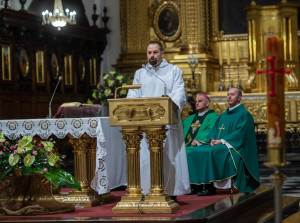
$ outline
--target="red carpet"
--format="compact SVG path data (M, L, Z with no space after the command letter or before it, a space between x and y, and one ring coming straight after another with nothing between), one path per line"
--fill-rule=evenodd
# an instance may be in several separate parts
M112 209L120 199L125 192L126 191L112 191L111 194L115 196L115 202L98 206L92 207L81 208L77 208L75 212L60 214L47 215L25 216L21 217L134 217L132 216L139 217L151 217L155 216L166 217L177 217L185 215L207 206L212 204L226 197L231 196L228 194L216 195L210 196L206 196L202 197L195 195L186 195L178 196L177 199L180 206L180 210L176 213L172 214L112 214ZM6 217L2 216L0 217Z

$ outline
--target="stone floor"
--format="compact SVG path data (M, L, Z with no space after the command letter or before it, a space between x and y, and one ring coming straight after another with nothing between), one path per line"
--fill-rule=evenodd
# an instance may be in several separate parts
M287 154L286 158L287 160L290 164L282 168L281 167L281 172L285 177L285 179L282 186L282 192L284 195L300 197L300 154L296 153L294 154ZM274 169L266 167L264 164L267 160L266 155L260 155L259 157L260 179L262 184L267 185L272 185L271 178L270 180L270 175L272 175L274 171Z

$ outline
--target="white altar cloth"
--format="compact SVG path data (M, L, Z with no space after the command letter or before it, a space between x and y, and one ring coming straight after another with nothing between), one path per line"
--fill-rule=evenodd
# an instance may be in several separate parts
M48 119L29 119L23 120L19 119L13 120L0 120L0 127L6 136L11 139L15 139L20 134L23 136L28 135L32 136L37 135L44 139L49 138L52 134L61 139L69 134L76 138L81 137L85 132L91 137L97 137L96 167L95 176L90 186L100 194L107 193L110 189L126 184L126 159L125 146L121 138L121 134L117 128L109 126L109 118L91 117L89 118L70 118ZM107 157L109 157L108 168L107 167ZM104 135L109 139L106 142ZM109 148L109 152L107 155L107 148Z

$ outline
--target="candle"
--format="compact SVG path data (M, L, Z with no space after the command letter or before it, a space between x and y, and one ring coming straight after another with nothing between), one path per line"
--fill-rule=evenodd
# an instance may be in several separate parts
M274 166L278 166L286 164L285 155L285 115L284 92L284 51L283 38L272 37L268 37L266 41L266 49L267 67L266 71L267 77L267 97L268 136L268 161L270 165Z
M231 61L230 58L230 46L228 42L227 45L227 63L229 66Z
M222 51L222 44L223 43L219 42L219 65L222 66L223 64Z
M239 63L239 54L238 41L234 42L236 43L235 48L236 52L235 53L236 59L236 63Z

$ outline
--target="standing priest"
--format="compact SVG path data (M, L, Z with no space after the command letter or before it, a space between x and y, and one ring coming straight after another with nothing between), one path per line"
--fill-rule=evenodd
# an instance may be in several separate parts
M249 111L245 109L243 105L239 104L243 93L237 88L231 88L227 94L227 100L229 107L225 112L221 114L215 125L207 137L209 145L198 146L191 151L188 156L189 174L191 183L198 184L206 184L206 189L197 193L200 196L215 194L216 188L222 189L235 188L244 193L251 192L255 190L260 185L258 163L256 140L253 118Z
M151 42L147 48L147 56L148 62L146 66L136 71L133 82L134 85L142 85L140 89L130 89L126 98L153 97L161 97L165 92L165 88L167 94L179 108L178 113L179 115L182 110L185 102L185 93L184 84L182 76L182 71L178 67L168 63L163 57L164 56L163 47L160 42ZM190 192L190 188L186 155L182 126L181 122L177 125L169 126L165 127L168 129L164 152L163 162L164 172L164 184L166 193L172 196L182 195ZM148 144L144 136L141 143L140 157L141 177L141 187L144 194L148 193L151 185L150 182L150 153L148 148ZM172 198L176 200L176 196Z

